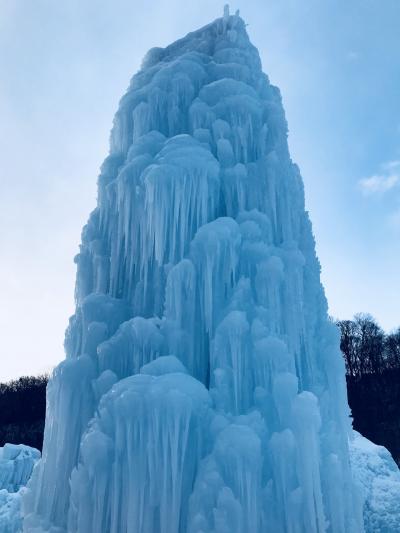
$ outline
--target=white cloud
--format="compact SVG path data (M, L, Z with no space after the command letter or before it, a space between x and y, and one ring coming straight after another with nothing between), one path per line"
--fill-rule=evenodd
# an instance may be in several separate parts
M365 196L380 195L384 195L390 191L390 195L385 197L391 201L386 204L386 212L384 216L387 227L397 232L400 232L400 160L392 160L381 165L381 169L379 173L370 176L359 180L358 184L361 191ZM395 208L393 201L398 204Z
M380 172L377 173L359 180L358 184L363 194L367 195L376 194L382 194L387 192L400 185L400 160L391 160L380 165Z
M376 193L384 193L392 189L397 186L400 182L400 173L394 172L389 173L391 174L379 174L373 175L369 177L361 179L358 183L361 189L364 194L368 195ZM393 166L390 170L394 170Z
M394 160L388 162L383 165L383 168L388 171L391 171L395 169L398 170L400 170L400 160Z

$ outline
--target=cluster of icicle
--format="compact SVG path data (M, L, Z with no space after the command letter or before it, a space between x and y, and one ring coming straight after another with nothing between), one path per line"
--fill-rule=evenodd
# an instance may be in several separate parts
M26 485L30 477L35 464L40 459L40 452L36 449L22 444L18 445L6 443L4 447L0 447L0 490L4 489L11 493L18 492L20 488Z
M258 51L249 41L243 19L226 11L224 17L163 49L151 49L122 100L112 129L110 154L104 162L98 184L98 204L83 231L81 250L77 258L76 312L66 333L66 360L58 366L49 385L43 460L36 467L25 502L25 532L110 533L358 533L362 531L362 500L353 484L349 465L348 438L351 428L338 334L328 317L311 227L305 208L302 180L288 153L286 123L279 92L262 72Z

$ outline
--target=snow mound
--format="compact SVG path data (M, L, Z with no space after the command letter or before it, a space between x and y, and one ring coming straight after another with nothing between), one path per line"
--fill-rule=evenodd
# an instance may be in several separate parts
M353 474L356 480L361 484L365 501L364 506L364 520L366 533L395 533L400 531L400 472L389 451L382 446L376 445L355 431L350 443L350 455Z

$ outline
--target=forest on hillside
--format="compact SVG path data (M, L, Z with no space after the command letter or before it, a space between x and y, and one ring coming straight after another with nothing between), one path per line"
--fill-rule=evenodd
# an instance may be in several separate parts
M365 314L358 314L351 320L343 320L337 322L341 332L341 349L345 359L348 396L349 403L352 413L355 429L374 443L385 446L391 453L396 462L400 465L400 328L386 335L371 315Z
M25 444L41 450L42 448L46 402L46 389L48 376L44 375L36 377L25 376L7 383L0 384L0 447L6 443Z
M354 428L373 442L384 446L389 449L397 463L400 464L400 328L394 332L386 334L369 314L358 314L351 320L342 320L336 322L341 332L341 349L345 358L348 396L354 422ZM42 449L46 401L46 388L48 376L44 375L37 377L23 377L8 383L0 384L0 447L6 443L22 443Z

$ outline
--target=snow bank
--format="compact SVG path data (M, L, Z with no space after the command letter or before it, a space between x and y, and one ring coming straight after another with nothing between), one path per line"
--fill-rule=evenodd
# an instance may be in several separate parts
M400 507L399 503L400 489L400 472L391 455L385 447L376 445L355 431L350 443L350 452L351 464L354 476L362 487L365 500L364 508L365 533L393 533L400 530Z

